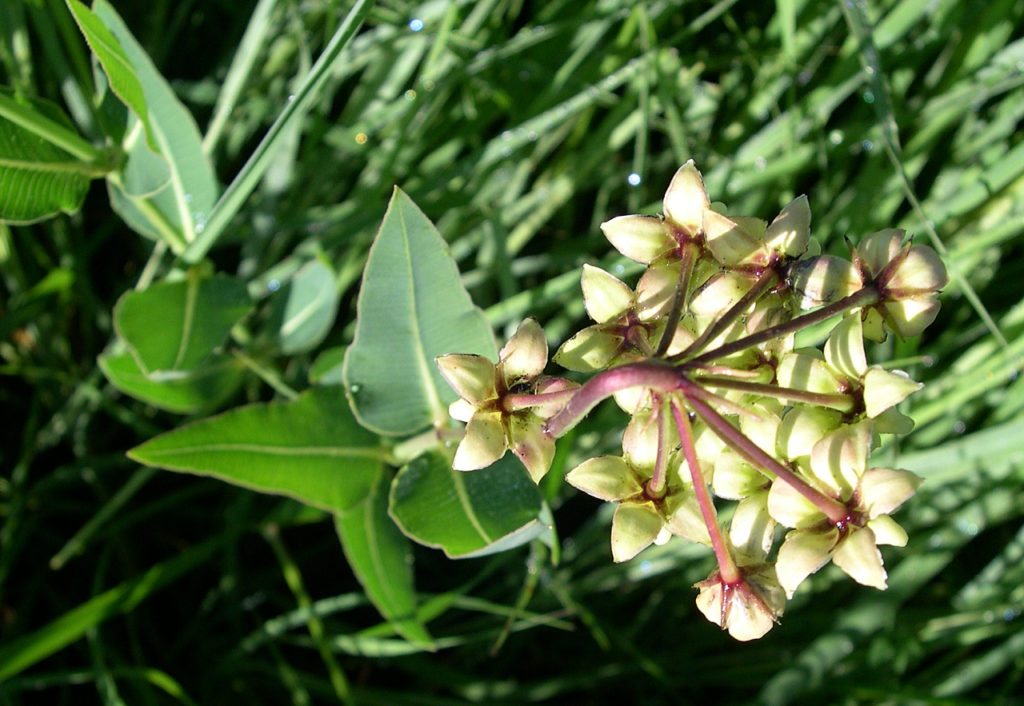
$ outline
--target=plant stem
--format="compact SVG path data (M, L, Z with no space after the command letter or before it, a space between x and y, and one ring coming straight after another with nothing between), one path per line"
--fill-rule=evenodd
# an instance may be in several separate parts
M742 580L742 575L731 555L717 519L717 514L704 480L697 456L692 431L686 411L677 403L672 403L672 410L681 441L682 448L691 477L697 501L705 524L708 531L719 568L719 573L724 584L733 585Z
M666 327L659 342L656 352L657 357L663 357L670 345L680 321L682 310L686 303L688 296L689 285L698 248L696 244L691 241L682 246L682 251L679 276L677 281L677 285L672 304L668 317Z
M522 393L524 394L509 394L502 397L502 406L505 411L512 412L562 400L568 400L577 392L578 388L572 387L573 388L544 393L534 394Z
M751 288L720 317L706 328L704 332L683 351L682 355L687 355L691 353L701 351L707 343L719 335L743 313L748 309L755 300L778 281L778 271L773 267L763 271Z
M782 400L801 402L828 407L845 412L852 411L854 404L853 399L849 395L839 394L817 393L795 388L783 387L771 384L746 381L729 378L709 377L700 377L693 381L714 388L721 388L752 393L776 398Z
M788 468L765 452L712 408L698 398L687 395L687 401L715 433L731 448L752 464L775 476L792 487L817 507L834 524L844 521L849 513L844 504L819 492Z
M664 496L667 488L667 472L670 447L669 438L671 417L669 416L670 404L668 397L660 397L654 401L658 409L658 443L656 460L652 475L647 483L646 490L648 495L653 498L659 498Z
M880 300L880 294L874 286L868 285L854 293L829 305L797 317L787 322L760 331L723 345L710 351L705 352L691 359L687 363L702 363L728 356L764 342L787 335L845 312L849 310L873 304ZM680 354L669 359L675 361L685 359L685 354Z
M575 391L567 405L546 424L544 431L547 435L556 438L562 435L579 422L596 405L616 392L634 387L642 386L660 392L670 392L680 387L686 381L679 370L660 361L650 360L634 363L630 363L600 372Z

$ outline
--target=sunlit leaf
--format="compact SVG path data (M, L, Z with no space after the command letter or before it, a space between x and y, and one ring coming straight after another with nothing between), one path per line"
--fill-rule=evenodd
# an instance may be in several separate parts
M107 380L122 392L155 407L179 414L188 414L215 408L237 390L245 376L245 366L234 357L214 355L199 366L172 378L163 380L155 380L148 376L139 368L138 361L128 352L117 355L100 356L98 362Z
M433 359L439 355L452 352L475 353L496 359L496 349L491 331L481 311L475 307L459 280L458 270L442 238L429 220L404 192L396 188L368 258L360 293L355 338L346 356L344 378L357 415L364 425L382 434L409 434L447 419L447 405L457 397L440 375Z
M25 224L51 217L59 213L74 213L82 206L91 179L90 166L73 157L36 134L8 120L0 119L0 223ZM45 118L73 129L70 123L57 106L40 100L34 100L30 108Z
M538 519L542 509L540 492L511 453L486 469L470 472L452 471L450 461L438 452L429 452L417 458L401 470L393 482L390 497L390 514L406 534L420 543L439 548L454 559L478 556L514 548L539 536L549 528Z
M143 123L149 145L166 160L170 175L164 186L146 197L138 196L139 184L155 184L164 180L165 169L130 142L124 147L131 158L142 160L129 171L130 179L123 180L112 174L108 182L112 205L133 228L150 237L165 240L176 251L180 251L201 231L218 195L218 186L212 166L203 151L199 131L193 119L114 9L106 0L94 0L92 11L74 0L69 0L82 30L101 63L111 87ZM154 170L150 175L139 174L147 168ZM125 139L133 140L133 132L129 130Z
M160 372L166 380L168 375L196 367L223 343L232 326L249 312L251 305L245 285L240 280L226 276L204 277L193 268L184 280L160 282L142 291L130 291L121 297L113 312L116 330L135 356L142 371L151 376Z
M348 510L367 496L376 481L384 456L375 436L358 426L338 388L311 388L294 401L252 404L173 430L132 449L128 454L134 461L170 470L213 477L260 492L282 495L330 512Z
M413 581L411 544L387 513L388 498L387 494L389 475L382 468L377 479L368 495L359 503L336 517L336 528L349 563L370 599L383 616L389 620L400 634L421 646L432 646L432 638L415 614L417 601Z

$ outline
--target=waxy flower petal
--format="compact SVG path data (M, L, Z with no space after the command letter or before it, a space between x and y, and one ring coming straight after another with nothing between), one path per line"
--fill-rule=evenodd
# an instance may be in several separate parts
M876 544L901 547L905 546L908 540L908 536L905 530L888 515L882 515L868 521L867 525L874 533Z
M788 533L779 550L775 568L780 583L788 597L792 597L797 587L810 575L816 572L828 562L839 539L839 531L835 528L822 532L811 530L794 530Z
M605 501L616 502L640 495L643 490L635 475L623 458L615 456L600 456L586 460L566 475L566 481L576 488L592 496Z
M436 363L442 376L461 397L473 405L478 405L496 396L495 378L496 370L494 363L482 356L471 354L448 354L437 357Z
M839 427L842 417L840 412L827 408L804 405L795 405L785 413L779 426L776 441L776 449L785 458L793 460L809 455L817 442L826 435Z
M726 266L763 265L768 263L769 253L763 241L765 230L765 222L758 219L733 219L710 209L704 212L703 226L707 245L717 261Z
M581 282L585 306L589 317L599 324L607 322L623 314L633 306L634 299L632 290L620 280L604 270L584 263Z
M886 588L887 575L883 565L881 554L877 548L874 534L870 528L853 528L837 547L832 558L834 564L860 584L882 590Z
M663 210L667 219L683 230L685 235L693 236L701 231L704 212L710 208L710 202L700 173L695 166L693 160L689 160L675 174L663 198Z
M789 258L799 257L807 251L809 240L809 233L811 214L808 200L805 195L801 195L785 207L767 228L764 237L766 247L770 251Z
M540 481L550 468L555 450L555 444L552 438L543 433L543 426L539 419L524 415L512 415L507 421L507 435L508 445L527 470L532 480L536 483Z
M825 360L832 369L853 380L859 379L867 370L867 359L864 348L863 339L863 327L860 315L856 312L845 316L833 329L825 343L824 350Z
M527 318L520 325L516 332L501 350L499 356L499 365L506 387L510 388L518 383L531 380L542 374L547 362L547 343L543 330L533 318Z
M601 230L612 245L624 256L642 264L649 264L675 250L677 243L671 236L663 220L657 216L630 215L620 216L601 224Z
M912 380L906 374L899 371L888 371L876 366L868 370L863 378L864 390L863 394L866 414L870 418L876 418L885 411L902 401L912 393L922 388L922 384Z
M554 357L556 363L569 370L580 372L593 372L606 368L618 354L622 339L598 325L588 327L577 333L571 338L560 346Z
M729 540L736 551L741 564L763 562L767 558L773 543L775 524L767 510L767 502L768 492L762 490L750 495L739 502L730 521Z
M643 550L655 542L664 527L664 520L661 515L650 503L624 503L618 505L613 516L611 536L611 546L613 561L619 563L630 560Z
M896 510L911 497L923 481L919 476L907 470L883 468L871 468L864 473L859 485L858 492L861 503L871 518L887 515Z
M458 446L453 463L453 470L468 471L481 469L489 466L503 456L507 448L506 436L501 421L501 413L478 414L473 416L467 424L465 436Z
M743 578L738 584L725 585L717 571L708 579L695 585L700 591L696 600L697 607L708 620L728 631L732 638L742 641L759 639L772 628L784 609L785 597L771 565L761 564L743 567Z

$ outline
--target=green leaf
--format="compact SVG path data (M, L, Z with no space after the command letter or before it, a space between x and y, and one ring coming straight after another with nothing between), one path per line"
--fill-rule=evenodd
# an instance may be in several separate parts
M484 555L510 549L532 540L550 529L537 518L543 509L540 493L513 455L508 454L488 468L471 472L453 471L449 460L437 451L422 455L400 470L392 485L390 496L390 513L405 534L420 543L441 549L452 558L465 558Z
M458 398L440 376L434 358L449 352L476 353L496 360L497 352L491 331L482 312L474 305L460 282L458 270L441 236L427 218L404 192L396 188L370 253L364 273L358 304L355 337L345 359L344 378L357 417L363 425L382 434L405 435L448 420L447 405Z
M311 384L324 385L343 385L342 371L344 358L347 348L342 345L324 350L314 361L309 372L309 380Z
M276 331L277 342L282 353L290 355L311 350L319 344L330 330L337 312L338 298L333 270L320 260L313 260L298 270L285 287L275 293L270 316L270 324Z
M115 328L135 356L142 371L151 376L190 370L202 363L225 339L233 326L250 311L251 305L245 284L238 279L221 275L205 278L195 269L191 269L184 280L158 283L142 291L129 291L120 298L114 310Z
M25 224L48 218L60 213L74 213L81 207L95 168L73 157L39 135L7 119L0 119L0 223ZM62 127L72 129L70 123L57 106L36 100L29 106L21 106L26 119L36 114L40 119L57 123Z
M145 94L142 84L122 46L104 23L87 7L77 0L65 0L90 49L102 68L112 90L138 117L146 127L146 132L151 133L148 123L148 113ZM152 149L157 149L155 141Z
M171 379L155 380L148 376L139 368L138 361L129 352L118 355L104 355L99 358L100 368L110 383L120 391L155 407L179 414L190 414L215 408L236 391L245 377L246 368L238 359L231 356L214 355L201 365Z
M157 437L129 451L128 456L137 462L170 470L214 477L227 482L261 492L287 496L309 505L334 513L349 509L365 498L376 481L385 454L375 437L356 423L344 398L336 388L310 388L294 401L252 404L182 427Z
M104 69L112 90L120 96L143 123L148 143L166 159L170 177L164 187L145 197L134 195L140 190L139 183L154 184L163 178L164 168L156 166L148 154L141 165L134 165L128 180L112 175L108 182L112 205L128 224L145 236L166 241L175 252L182 252L203 228L218 195L216 176L202 148L199 131L192 116L179 100L112 6L105 0L94 0L92 11L75 0L69 0L77 21ZM130 156L137 152L130 129L126 134L125 150ZM139 172L147 167L155 172L144 179ZM141 87L142 99L138 96L136 83Z
M336 528L348 562L374 605L402 636L418 645L432 649L433 641L425 627L416 617L416 594L413 581L411 544L387 514L387 474L382 468L369 494L359 503L336 517Z

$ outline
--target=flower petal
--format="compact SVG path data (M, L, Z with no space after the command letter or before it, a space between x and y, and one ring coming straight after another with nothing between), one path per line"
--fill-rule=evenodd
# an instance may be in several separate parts
M856 248L857 254L873 278L878 275L903 247L903 241L906 233L903 229L889 228L871 234L863 238Z
M543 432L543 420L532 414L528 412L514 415L508 420L509 443L513 452L525 467L535 483L540 481L550 468L553 459L555 448L555 441Z
M832 529L827 531L811 530L794 530L789 532L780 548L776 562L776 571L780 584L785 590L788 597L792 597L796 589L810 574L814 573L827 563L839 538L838 530Z
M770 488L767 504L770 515L783 526L799 529L810 527L819 523L825 519L825 515L817 507L790 485L781 479L776 479Z
M863 423L842 427L828 434L814 445L810 458L810 465L813 475L821 484L833 490L835 496L845 501L852 495L853 490L857 488L866 469L871 439L871 423Z
M600 225L601 230L612 245L624 256L642 264L649 264L660 257L672 251L676 246L676 242L671 236L662 220L656 216L629 215L616 217Z
M807 195L801 195L784 208L768 227L765 236L765 244L770 251L778 253L787 257L798 257L806 252L809 241L809 231L811 216Z
M730 522L729 541L737 551L741 564L764 562L773 544L775 522L767 511L767 491L760 491L739 502Z
M897 267L893 277L889 279L885 286L889 289L909 292L914 291L925 293L937 292L948 284L948 275L940 256L931 247L924 245L913 245L903 260Z
M861 503L871 518L889 514L898 508L912 496L923 479L908 470L883 468L872 468L865 472L860 481L859 494Z
M623 458L616 456L600 456L586 460L566 475L566 481L576 488L592 496L605 501L615 502L639 496L643 489L630 468Z
M849 378L855 380L860 379L867 369L867 361L863 341L863 326L859 311L847 315L834 327L827 340L824 349L825 358L828 364L832 369Z
M533 318L527 318L521 323L516 332L499 352L499 367L508 389L517 383L534 379L542 373L547 362L547 344L543 330Z
M920 295L901 299L897 301L887 302L882 305L886 322L901 338L908 338L918 335L934 321L940 309L940 303L935 300L933 295Z
M764 265L768 262L769 254L760 236L765 232L764 222L756 219L732 219L711 209L704 211L703 224L707 245L715 259L722 264L728 266L748 265L753 264Z
M453 463L453 470L468 471L485 468L503 456L507 448L506 436L498 413L478 413L471 418L466 428L465 436L458 446Z
M608 332L601 325L596 325L585 328L563 343L554 356L554 361L566 369L581 372L593 372L605 368L616 355L623 339Z
M497 396L495 385L495 365L485 357L473 354L449 354L436 357L435 361L442 376L461 397L475 406Z
M464 422L468 422L476 412L476 407L464 399L460 398L449 405L449 415L456 420Z
M740 500L765 487L767 483L767 478L731 449L726 449L717 455L714 465L712 487L715 495L721 498L731 500Z
M649 504L623 503L617 507L612 521L611 544L613 559L616 563L627 561L652 544L658 536L665 523L660 514Z
M863 585L883 590L887 587L887 575L883 566L881 555L877 547L874 534L870 528L855 528L841 541L833 556L833 562L853 579Z
M917 382L901 371L888 371L873 365L864 376L864 390L863 394L866 412L869 418L875 418L883 412L899 403L912 393L922 388L923 384Z
M786 412L779 426L776 442L776 450L786 458L793 460L810 454L815 443L829 433L838 428L842 420L842 414L832 409L802 405L794 405L794 407Z
M683 229L686 235L694 236L702 229L703 214L711 205L700 173L695 166L693 160L688 160L675 174L664 196L663 209L665 216L675 224Z
M868 521L867 526L874 532L876 544L902 547L906 545L908 538L906 531L888 515L882 515Z
M586 309L589 316L597 323L604 323L620 316L633 306L634 299L632 290L619 279L602 269L584 263L581 279L581 284Z
M668 314L672 305L679 280L681 267L678 262L648 268L641 277L636 286L636 310L639 319L643 321L651 321Z
M710 546L711 540L707 527L703 519L695 494L689 484L681 487L673 488L666 498L664 507L667 518L667 528L672 534L683 537L691 541Z

